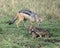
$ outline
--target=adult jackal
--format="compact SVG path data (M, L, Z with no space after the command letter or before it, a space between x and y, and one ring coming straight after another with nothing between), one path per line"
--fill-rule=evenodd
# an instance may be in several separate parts
M21 21L23 21L25 28L26 26L25 22L28 20L30 21L30 27L32 27L34 22L37 22L39 25L42 21L42 18L39 18L37 14L36 13L29 10L23 10L19 11L15 17L9 21L9 25L13 24L18 18L18 21L16 23L17 27L20 27L18 26Z

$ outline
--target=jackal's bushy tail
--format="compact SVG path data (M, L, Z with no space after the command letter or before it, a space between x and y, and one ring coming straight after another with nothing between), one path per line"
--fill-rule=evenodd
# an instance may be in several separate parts
M13 17L9 22L9 25L13 24L17 19L17 16Z

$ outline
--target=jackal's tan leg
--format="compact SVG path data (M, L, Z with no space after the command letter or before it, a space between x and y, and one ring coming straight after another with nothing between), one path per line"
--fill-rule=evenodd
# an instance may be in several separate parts
M33 21L30 21L30 30L33 26Z
M25 27L26 29L27 27L25 21L23 21L23 23Z
M19 25L18 27L19 23L23 20L20 20L16 23L17 27L18 29L19 27Z
M16 24L18 29L19 26L18 26L20 22L24 20L24 19L23 15L19 14L18 15L18 22Z
M39 36L42 37L42 35Z
M36 35L33 31L32 34L32 38L36 38Z

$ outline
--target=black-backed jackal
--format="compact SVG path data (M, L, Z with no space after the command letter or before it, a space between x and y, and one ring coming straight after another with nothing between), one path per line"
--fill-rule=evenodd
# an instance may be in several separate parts
M25 23L28 19L30 22L30 29L32 27L34 22L38 22L39 25L42 21L42 18L39 18L37 14L29 10L23 10L19 11L15 17L9 21L9 25L13 24L18 18L18 20L16 24L18 28L20 26L18 26L21 21L23 21L25 27L26 27Z

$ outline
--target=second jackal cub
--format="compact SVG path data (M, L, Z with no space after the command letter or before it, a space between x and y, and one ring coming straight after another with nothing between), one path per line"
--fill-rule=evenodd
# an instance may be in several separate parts
M35 27L31 27L33 28L29 29L29 33L31 34L33 38L40 37L49 37L49 32L45 29Z

